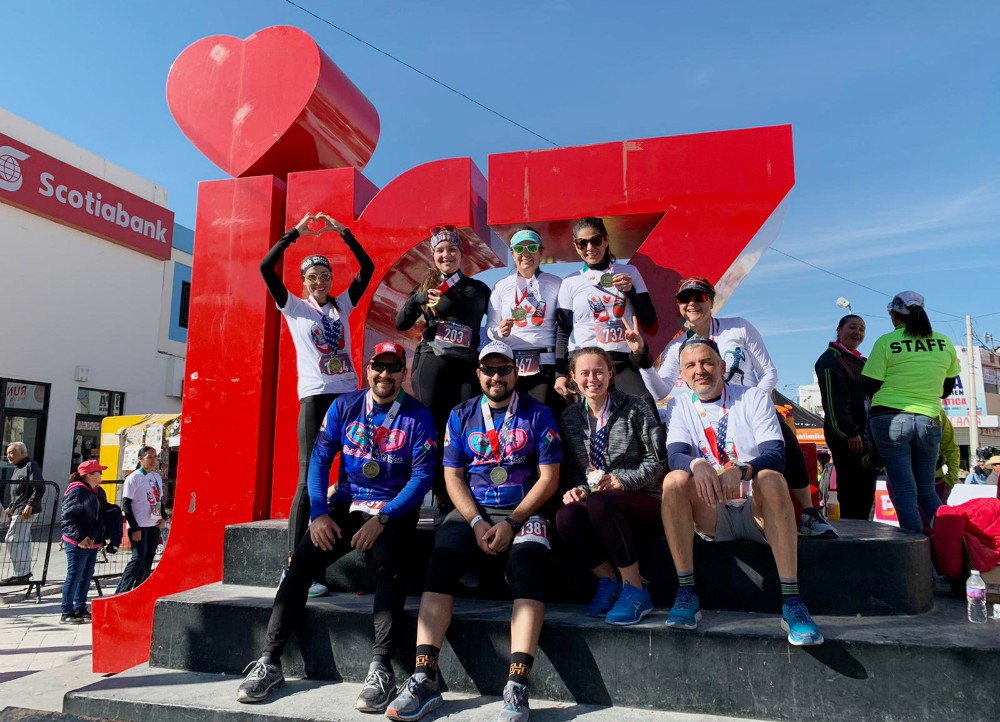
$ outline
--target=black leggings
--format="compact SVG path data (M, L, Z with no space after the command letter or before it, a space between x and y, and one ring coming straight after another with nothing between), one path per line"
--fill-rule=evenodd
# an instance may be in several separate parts
M616 353L612 354L615 365L615 376L614 381L616 389L638 396L644 400L651 408L655 417L659 418L655 400L649 392L642 378L638 368L627 355Z
M528 376L519 376L516 385L516 389L519 394L527 394L551 409L556 419L560 418L565 406L565 399L554 389L555 371L553 365L541 366L539 373Z
M660 499L644 493L618 490L592 492L585 502L575 502L562 507L556 515L556 524L560 534L567 542L574 555L591 570L608 561L619 569L628 567L640 560L636 538L653 539L663 535Z
M308 492L308 467L316 437L328 409L339 394L320 394L300 399L300 411L298 419L299 469L298 484L289 513L288 540L289 558L293 555L306 532L310 521L310 502Z
M449 356L439 356L423 343L416 350L412 372L412 387L415 398L431 411L437 434L438 448L443 450L444 433L448 418L454 407L478 394L480 389L476 374L476 362ZM434 493L441 498L446 498L446 492L442 466L438 463L433 489Z
M781 414L777 415L782 434L785 448L785 466L784 475L789 489L795 489L808 488L811 483L815 483L815 478L810 478L804 456L795 433L785 421Z
M342 538L336 542L331 550L325 551L314 545L308 536L302 540L292 557L290 566L278 588L268 624L266 644L263 651L277 664L291 635L302 621L311 583L318 575L321 579L328 567L351 550L350 539L370 517L360 512L349 513L350 502L340 502L331 506L330 515L342 531ZM374 643L372 655L391 655L396 648L399 630L404 630L403 612L405 597L404 563L418 517L418 512L413 512L405 517L391 521L384 527L369 554L376 584L373 605Z
M831 429L825 428L825 437L832 456L837 478L837 492L842 518L868 520L873 505L877 475L876 470L865 467L862 462L863 454L855 454L848 449L847 441Z
M502 562L506 559L506 577L511 587L513 598L543 601L543 581L548 570L549 549L541 543L533 542L512 543L509 549L496 557L488 557L478 546L472 529L459 511L453 510L446 518L436 533L434 550L431 558L424 591L452 596L456 594L459 579L476 565L496 560ZM510 510L493 510L480 508L479 512L490 524L501 523Z

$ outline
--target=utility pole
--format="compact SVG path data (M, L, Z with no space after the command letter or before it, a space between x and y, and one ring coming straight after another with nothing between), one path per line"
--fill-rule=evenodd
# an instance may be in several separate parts
M979 447L978 410L976 391L975 350L973 346L972 326L971 315L966 315L967 346L967 384L966 391L969 404L969 415L970 467L972 466L976 451Z

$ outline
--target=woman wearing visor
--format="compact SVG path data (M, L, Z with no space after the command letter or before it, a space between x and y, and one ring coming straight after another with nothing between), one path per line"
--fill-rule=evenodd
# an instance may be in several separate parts
M510 245L516 273L497 282L491 294L487 318L487 333L490 339L505 342L513 349L518 370L516 391L530 395L538 401L550 407L558 416L563 406L562 398L554 391L556 326L555 321L561 279L553 274L541 271L539 266L543 244L540 234L531 227L517 231L511 238Z
M730 384L759 387L770 395L777 384L777 372L759 332L749 321L739 317L713 318L713 306L716 293L713 285L704 277L690 277L681 280L675 297L680 315L685 322L686 330L671 341L664 351L659 369L653 369L647 346L641 338L631 345L636 363L642 368L642 378L655 398L661 399L671 394L677 385L683 386L680 376L680 347L688 337L697 336L712 339L718 346L726 366L723 379ZM814 508L809 489L812 478L808 472L805 460L794 433L779 414L779 422L785 447L785 476L792 494L802 510L798 534L815 538L831 539L837 537L836 529Z
M569 352L586 347L598 347L608 352L613 362L617 389L641 397L655 409L655 404L639 374L639 369L629 354L629 346L625 339L626 332L625 319L637 318L640 325L651 326L656 322L656 310L637 267L619 262L611 252L607 230L602 218L586 217L577 221L573 230L574 245L584 265L579 271L564 278L559 292L556 322L556 391L570 402L576 397L567 377Z
M282 236L260 263L260 272L270 293L288 326L296 353L297 387L300 404L298 423L299 469L298 483L289 516L289 559L308 529L310 514L307 480L308 464L319 428L330 405L337 396L358 389L358 377L352 365L348 316L367 288L374 271L374 264L350 230L324 213L310 214L304 216L295 227ZM336 297L329 296L333 279L330 261L322 255L309 255L301 262L302 298L290 294L276 269L288 247L301 237L332 231L338 232L358 262L360 269L347 291ZM317 579L309 591L310 596L321 596L327 592L324 579ZM324 226L314 231L317 222Z

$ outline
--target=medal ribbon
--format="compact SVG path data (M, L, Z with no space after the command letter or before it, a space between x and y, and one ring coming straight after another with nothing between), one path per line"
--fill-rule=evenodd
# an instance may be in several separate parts
M376 431L374 424L375 406L373 398L373 393L370 389L365 396L365 433L367 450L371 459L375 461L381 461L381 451L377 443L387 432L399 412L402 401L405 397L405 392L401 390L380 426Z
M714 458L709 458L703 453L706 459L717 470L724 468L729 459L725 448L728 428L728 410L726 406L727 384L723 384L722 415L717 423L718 429L716 430L708 419L707 412L697 395L692 394L692 401L703 425L704 436L712 453Z
M449 290L453 286L461 279L461 272L459 270L444 280L441 284L436 287L436 290L443 294Z
M719 326L719 322L713 318L710 325L710 340L716 343L716 336L718 332ZM686 338L689 338L695 335L694 329L688 329L686 332Z
M606 453L608 444L608 431L607 422L610 416L611 396L609 392L597 416L595 431L591 437L588 422L586 434L589 443L588 454L590 463L593 468L599 470L605 470L607 465Z
M512 396L500 428L500 434L496 431L489 405L485 394L481 400L481 409L487 438L489 442L493 459L498 465L502 465L503 458L506 454L506 441L507 433L512 426L517 409L518 401L518 395L515 391Z
M339 344L344 332L343 323L338 319L331 318L334 311L332 307L329 313L323 311L311 295L307 297L308 304L319 314L321 327L323 331L324 340L330 345L333 353L338 351Z

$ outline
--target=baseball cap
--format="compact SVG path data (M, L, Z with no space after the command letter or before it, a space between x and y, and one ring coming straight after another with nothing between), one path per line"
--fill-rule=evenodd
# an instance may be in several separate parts
M332 272L331 264L325 256L319 255L311 255L303 259L300 268L301 276L304 277L308 268L318 265L320 266L324 266Z
M93 460L88 460L78 465L77 470L78 473L81 477L94 472L106 470L108 467L100 465L99 461Z
M682 279L675 297L676 298L686 291L697 291L705 293L714 300L716 293L714 288L708 281L698 278Z
M370 358L369 361L373 361L378 355L387 354L395 355L402 363L406 364L406 354L405 350L400 344L393 342L384 342L376 345Z
M916 292L910 291L904 291L897 294L887 306L887 310L895 312L901 315L909 315L909 307L914 306L924 307L924 297Z
M504 342L500 341L492 341L485 345L480 352L479 357L480 362L490 355L500 355L511 361L514 361L514 353L510 346Z
M707 337L696 335L691 335L684 340L680 346L679 353L689 346L699 345L705 345L712 349L721 359L722 356L719 347L715 341Z

